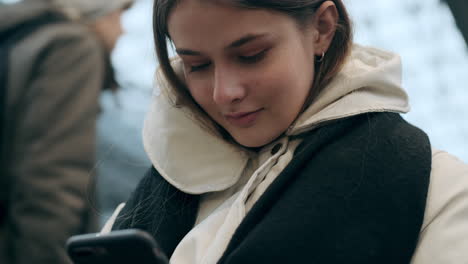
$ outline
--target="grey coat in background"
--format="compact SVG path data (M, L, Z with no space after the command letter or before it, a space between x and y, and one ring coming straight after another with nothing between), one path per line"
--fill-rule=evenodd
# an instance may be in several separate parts
M46 264L70 263L63 247L67 238L74 234L94 231L94 218L88 198L90 194L86 190L94 188L92 184L95 150L96 119L99 111L98 96L102 89L105 72L104 52L93 34L82 25L65 21L55 24L46 25L28 36L15 45L10 54L5 115L6 125L2 142L2 152L6 153L7 161L0 176L0 201L6 209L6 214L0 226L0 263L5 264L42 263ZM39 1L0 6L0 32L49 10L48 6Z

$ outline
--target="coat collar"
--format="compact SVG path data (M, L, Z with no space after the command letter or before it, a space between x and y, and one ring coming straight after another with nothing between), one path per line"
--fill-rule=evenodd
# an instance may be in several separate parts
M241 148L228 143L220 137L203 128L190 111L184 108L174 107L166 93L160 93L154 100L146 117L143 130L143 145L153 165L168 182L183 192L194 194L225 190L235 184L239 179L249 158L249 153ZM354 45L352 52L342 69L329 85L319 95L317 99L296 121L287 131L287 135L298 135L308 131L328 121L352 116L367 112L381 112L385 111L403 113L409 111L408 97L406 93L401 87L401 64L399 56L395 54L372 48ZM161 90L166 90L168 84L161 78L158 84ZM180 62L175 60L175 68L180 70Z

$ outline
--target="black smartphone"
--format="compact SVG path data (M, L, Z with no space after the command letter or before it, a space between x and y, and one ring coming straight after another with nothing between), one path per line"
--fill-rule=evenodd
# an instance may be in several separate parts
M134 263L145 264L169 264L168 259L158 245L151 235L142 230L134 229L121 230L113 231L106 234L101 234L97 233L80 235L73 236L69 238L66 245L67 251L74 264L130 264Z

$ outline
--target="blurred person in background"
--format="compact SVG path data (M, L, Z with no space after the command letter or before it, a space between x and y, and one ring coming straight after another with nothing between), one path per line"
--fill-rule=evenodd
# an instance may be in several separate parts
M74 234L93 231L97 226L96 218L87 199L87 188L93 189L92 173L95 159L96 121L99 111L98 97L103 88L116 87L109 57L118 38L122 33L120 18L123 11L131 5L132 0L90 0L85 1L59 0L55 1L35 0L8 4L0 4L1 85L1 135L0 216L0 263L48 263L70 263L64 248L65 239Z

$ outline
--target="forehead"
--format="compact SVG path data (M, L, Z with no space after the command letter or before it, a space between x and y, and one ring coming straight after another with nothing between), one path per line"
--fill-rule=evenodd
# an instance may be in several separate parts
M168 19L168 27L169 33L176 46L203 46L207 43L214 45L226 45L230 42L238 38L248 34L267 34L278 35L293 30L297 30L297 26L294 20L285 14L267 9L251 9L236 7L209 0L183 0L173 9Z

